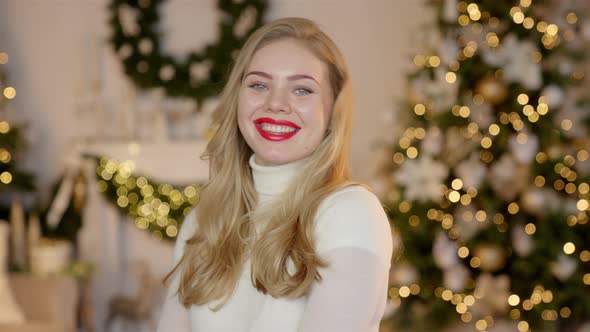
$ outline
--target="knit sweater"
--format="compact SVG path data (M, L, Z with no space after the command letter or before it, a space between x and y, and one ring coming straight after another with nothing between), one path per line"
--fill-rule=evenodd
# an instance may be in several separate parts
M314 283L308 295L297 299L276 298L260 292L253 286L250 277L251 267L250 260L246 261L236 289L229 301L217 313L210 310L208 305L194 305L187 309L181 306L175 293L178 286L178 277L172 282L160 318L158 332L317 332L377 332L386 305L389 271L392 252L392 238L389 222L379 201L371 192L360 186L350 186L330 194L319 206L314 225L315 245L316 252L330 263L328 267L318 269L322 279ZM256 164L253 155L249 162L260 205L264 204L279 196L301 169L301 161L279 166L263 166ZM175 246L174 261L178 262L183 252L185 243L197 230L195 213L191 212L183 223Z

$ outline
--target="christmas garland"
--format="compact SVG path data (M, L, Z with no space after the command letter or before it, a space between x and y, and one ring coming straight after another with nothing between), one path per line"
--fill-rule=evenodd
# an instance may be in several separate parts
M223 82L234 56L245 41L250 33L261 26L267 6L267 0L217 0L217 7L222 13L218 28L219 36L216 42L206 46L200 50L191 52L182 62L163 52L160 39L163 35L158 29L159 19L158 7L165 0L112 0L110 7L110 23L113 30L111 41L116 52L123 62L125 72L137 86L144 89L162 87L168 96L182 96L194 98L199 106L207 98L218 94L222 87Z
M127 215L139 229L149 231L155 239L175 240L181 225L185 217L198 202L200 185L188 185L183 188L175 188L168 184L159 184L142 176L132 175L133 164L129 162L120 162L104 158L95 157L98 163L97 170L97 189L104 194L105 199L113 204L123 214Z

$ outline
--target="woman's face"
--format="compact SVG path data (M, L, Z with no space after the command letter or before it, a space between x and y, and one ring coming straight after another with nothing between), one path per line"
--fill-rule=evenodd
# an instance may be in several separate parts
M293 39L284 39L267 45L257 51L245 72L239 94L238 121L240 132L256 155L256 163L267 166L284 164L302 159L312 154L324 137L329 121L333 104L333 98L326 65L304 46Z

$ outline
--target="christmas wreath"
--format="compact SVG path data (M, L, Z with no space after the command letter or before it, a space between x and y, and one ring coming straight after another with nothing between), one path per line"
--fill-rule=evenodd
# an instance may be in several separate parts
M161 40L162 34L158 29L159 18L158 7L166 0L112 0L110 7L110 23L113 29L111 41L116 52L123 62L125 72L137 86L144 89L162 87L169 96L184 96L196 99L198 106L207 98L219 94L233 57L253 31L261 26L267 6L267 0L217 0L217 7L222 13L218 28L219 34L217 41L189 54L182 62L163 52Z

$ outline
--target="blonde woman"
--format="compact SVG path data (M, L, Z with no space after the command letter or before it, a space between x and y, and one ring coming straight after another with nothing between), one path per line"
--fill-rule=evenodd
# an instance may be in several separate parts
M378 199L363 186L350 180L348 154L351 113L350 78L342 55L332 40L311 21L303 18L282 18L261 27L248 40L237 58L221 97L220 104L214 115L217 130L203 155L210 161L210 179L202 190L199 204L187 217L180 231L175 249L175 267L167 277L169 292L162 312L158 331L229 332L347 332L376 332L386 304L388 278L392 249L390 226Z

